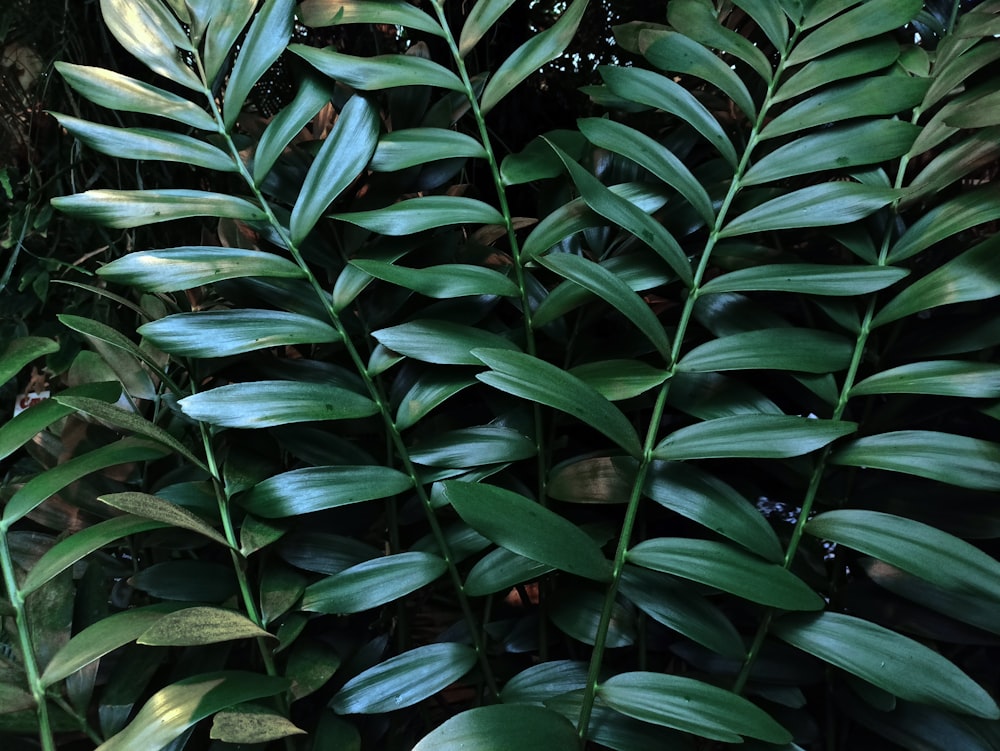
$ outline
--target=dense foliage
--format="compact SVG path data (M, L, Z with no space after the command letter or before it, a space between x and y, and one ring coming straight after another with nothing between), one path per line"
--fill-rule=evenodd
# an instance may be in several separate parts
M0 457L16 459L4 478L0 527L0 735L6 748L128 749L235 748L427 750L702 749L740 742L750 749L999 749L1000 515L999 413L999 192L991 181L1000 150L1000 88L991 68L1000 56L1000 5L886 0L670 0L661 14L615 25L615 46L573 44L581 28L601 39L586 0L556 4L549 18L533 3L345 0L101 0L104 24L132 60L113 69L61 62L57 72L81 108L54 115L85 158L111 167L52 204L102 250L73 266L97 270L48 332L21 325L3 332L0 381L21 384L47 357L53 396L0 425ZM517 106L524 90L551 97L549 112ZM22 203L25 233L43 191L35 184ZM512 46L502 27L517 18L533 32ZM561 83L596 74L578 93Z

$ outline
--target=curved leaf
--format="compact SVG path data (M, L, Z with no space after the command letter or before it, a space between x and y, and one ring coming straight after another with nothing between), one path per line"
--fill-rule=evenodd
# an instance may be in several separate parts
M372 559L353 566L307 587L302 599L301 610L332 614L344 614L355 613L370 609L402 597L434 581L446 570L446 562L438 556L422 552L406 552Z
M450 299L463 296L478 295L493 295L515 297L520 294L516 284L504 274L488 268L466 264L445 264L424 268L410 268L374 260L354 259L351 264L374 277L434 298Z
M449 481L442 483L444 497L468 525L484 536L506 549L535 561L597 581L607 581L611 572L609 563L594 540L572 523L537 503L511 491L485 484Z
M570 369L569 373L584 382L610 401L617 401L635 397L665 382L669 376L667 371L653 367L641 361L617 359L599 361L580 365Z
M390 467L373 466L339 466L303 468L275 475L259 483L239 500L240 505L251 513L264 518L279 518L293 516L370 500L389 497L404 492L414 485L409 476Z
M910 226L896 242L887 256L890 262L897 262L911 257L939 242L970 228L1000 218L1000 190L995 186L988 187L963 193L934 207L925 213Z
M500 699L506 704L525 704L542 705L546 700L559 695L584 688L587 680L587 664L581 661L563 660L555 660L534 665L523 670L506 682L501 692Z
M515 461L536 456L537 450L534 442L517 430L505 427L488 425L444 432L422 441L409 449L410 458L416 463L436 467L472 467L487 464Z
M0 354L0 385L4 384L16 375L20 370L39 358L58 351L59 347L58 343L50 339L26 336L16 338L9 342Z
M775 47L779 50L783 49L787 43L789 33L787 17L778 5L768 0L734 0L734 4L745 11L753 19Z
M679 361L677 369L683 372L712 372L751 369L779 369L823 374L848 368L854 350L853 343L841 336L817 330L783 327L744 332L711 340L694 348Z
M787 65L795 65L834 50L877 35L900 28L916 17L923 7L923 0L869 0L856 8L817 28L794 47L787 60Z
M772 628L775 635L792 645L902 698L966 714L993 719L1000 718L1000 711L992 698L974 681L941 655L915 641L890 630L859 618L826 611L822 614L786 616L775 621Z
M426 736L414 747L412 751L551 751L577 748L579 741L575 728L565 717L545 708L515 704L498 704L464 711L450 718Z
M225 194L183 189L161 189L157 190L89 190L75 195L53 198L51 202L54 207L72 216L96 222L114 228L129 228L170 220L204 216L254 221L266 220L266 213L254 204L240 198Z
M255 183L260 184L272 168L283 151L324 106L330 102L333 94L331 87L314 75L305 75L293 100L274 117L261 135L254 153L253 166L253 175Z
M153 646L189 646L202 645L247 638L274 637L265 630L256 625L245 616L231 609L203 606L194 606L170 612L158 619L138 636L136 640L138 644Z
M439 372L431 372L419 378L401 399L395 417L396 429L403 430L413 426L443 402L460 391L476 383L473 377L463 374L457 375Z
M372 91L405 86L432 86L465 93L465 88L461 80L446 68L430 60L412 55L390 54L371 57L358 57L337 52L332 48L319 49L299 44L290 44L288 50L302 58L319 71L341 83L362 91Z
M790 76L779 87L771 99L771 103L778 103L798 96L835 81L869 73L885 68L897 60L900 55L899 44L889 36L884 36L856 45L812 61ZM757 0L762 4L769 5L768 0ZM736 4L741 5L743 0Z
M316 27L351 24L386 24L399 26L429 33L438 36L443 36L444 32L434 19L404 0L304 0L296 10L301 22L307 26Z
M858 383L851 390L851 396L894 393L930 394L971 398L1000 398L1000 365L956 360L941 360L912 363L877 373Z
M396 171L442 159L461 158L487 158L487 153L479 141L462 133L442 128L408 128L389 132L380 139L371 160L370 169L377 171Z
M460 34L459 45L459 55L464 58L516 0L478 0L467 15Z
M517 345L501 336L485 330L452 322L428 319L422 319L376 331L371 335L384 346L400 354L421 361L438 364L480 365L481 361L471 351L479 348L507 348L517 352Z
M466 223L504 225L504 217L492 206L476 199L453 196L428 196L404 200L384 208L370 211L350 212L335 214L333 218L352 223L376 233L393 236L406 235L443 226Z
M191 68L186 65L177 53L177 49L192 51L191 42L178 21L162 4L153 0L101 0L100 4L102 17L108 28L121 45L133 56L155 72L188 88L200 91L203 85Z
M99 496L98 500L107 505L137 516L195 532L221 545L229 547L226 538L198 515L175 503L153 495L137 492L122 492Z
M241 428L261 428L300 422L347 419L365 417L378 413L378 406L367 397L335 385L294 381L257 381L223 386L186 397L178 403L188 417L224 427Z
M499 546L489 552L473 565L466 578L464 588L469 596L477 597L505 591L520 583L535 581L555 569L555 567L518 554Z
M847 297L866 294L884 289L908 275L910 270L900 268L811 264L772 264L739 269L711 279L700 288L700 294L755 291L781 291L815 295Z
M698 0L674 0L668 7L668 20L671 26L693 40L739 59L746 63L766 81L770 81L773 75L772 66L762 51L744 36L722 25L712 7ZM750 100L750 109L746 109L739 103L741 99L749 99L749 95L744 86L740 96L733 96L729 90L720 86L752 120L755 115L755 110ZM772 12L772 20L777 21L770 27L775 31L782 27L787 38L787 20L781 17L781 12ZM655 64L660 65L649 56L648 48L643 54ZM732 70L728 68L730 76L737 78ZM645 34L640 32L640 44ZM758 2L761 7L766 3Z

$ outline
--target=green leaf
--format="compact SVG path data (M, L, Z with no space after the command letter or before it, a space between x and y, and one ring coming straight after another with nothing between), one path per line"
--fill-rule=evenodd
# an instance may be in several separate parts
M821 374L845 369L849 365L853 351L853 343L838 335L818 330L785 327L773 329L764 329L734 334L711 340L694 348L679 361L677 369L683 372L712 372L751 369L779 369Z
M623 569L620 586L621 593L646 614L656 621L717 653L730 659L741 660L746 657L746 648L740 635L721 610L710 603L695 587L666 574L626 564Z
M666 360L670 355L670 343L662 325L650 308L626 283L603 267L580 256L567 253L551 253L537 258L540 264L598 296L617 310L636 326ZM682 254L684 268L690 274L690 265ZM640 216L647 217L644 213L638 212Z
M653 139L639 131L622 124L601 118L583 118L577 124L583 134L593 145L618 153L632 160L678 191L692 206L709 226L715 221L715 214L711 199L698 180L683 163L668 149Z
M108 325L91 319L65 314L56 316L62 324L86 336L117 374L133 397L140 396L127 374L115 366L115 362L108 348L101 345L110 345L126 354L123 359L135 369L133 374L152 392L148 398L156 398L151 381L145 371L141 369L140 362L145 364L162 378L164 374L162 370L149 355L122 333Z
M476 383L473 377L462 374L455 375L435 370L421 376L401 399L394 420L398 430L404 430L416 424L439 405L455 394Z
M384 346L402 355L425 362L440 364L480 365L482 361L470 353L476 348L506 348L516 351L518 346L498 334L473 327L447 321L422 319L376 331L371 335Z
M970 228L1000 218L1000 189L991 185L982 189L965 192L930 209L911 225L896 242L890 251L888 258L890 262L897 262L912 257L935 244Z
M255 704L240 704L214 714L209 737L227 744L259 744L295 735L305 735L306 731L301 729L274 709Z
M38 589L57 575L92 553L114 541L142 532L167 526L165 522L155 521L129 515L123 515L106 520L85 528L61 540L51 547L31 568L21 586L21 593L25 596Z
M231 130L236 123L243 106L252 88L284 51L293 32L294 0L268 0L257 13L242 43L226 84L223 100L223 113L226 130Z
M447 568L446 561L438 556L423 552L406 552L372 559L353 566L307 587L300 608L306 611L333 614L345 614L361 612L400 598L436 580Z
M98 269L96 274L108 281L137 287L153 292L168 292L185 290L229 279L252 276L282 278L304 278L305 274L297 265L286 259L276 255L259 251L213 246L188 246L175 248L134 252L121 257Z
M668 379L668 373L664 370L653 367L641 361L634 360L614 359L583 364L570 369L569 373L594 389L611 402L632 398L660 385Z
M226 385L186 397L179 402L181 409L191 418L224 427L237 428L262 428L300 422L349 419L369 416L378 413L378 406L367 397L334 385L296 381L259 381Z
M782 50L787 43L789 34L788 25L788 18L778 5L768 0L734 0L734 4L745 11L756 23L776 49Z
M376 233L393 236L407 235L439 227L465 223L480 224L504 225L505 221L502 215L490 205L475 199L453 196L427 196L404 200L378 210L333 214L333 218L354 224Z
M624 67L601 66L599 70L604 81L613 93L625 99L652 107L681 118L690 125L715 147L735 171L739 161L731 141L713 115L692 94L669 78L660 74L636 68Z
M515 0L478 0L469 12L461 31L459 42L459 55L464 58L493 26L497 22L504 12L512 6Z
M47 687L60 681L104 656L134 640L151 625L168 613L183 607L176 603L159 603L154 605L136 607L117 613L110 614L76 634L52 657L41 677L41 683Z
M213 117L200 107L178 95L110 70L64 62L55 62L55 67L73 90L99 106L125 112L136 112L168 118L192 127L215 132L219 129Z
M832 455L831 460L834 464L884 470L919 476L961 487L993 491L1000 490L1000 444L966 436L934 431L912 430L892 432L869 436L850 442Z
M927 524L886 513L857 509L840 509L822 513L809 521L804 528L806 532L816 537L834 542L872 556L945 589L972 595L1000 603L1000 562L964 540Z
M584 688L587 680L587 663L581 661L563 660L555 660L534 665L523 670L506 682L500 694L501 701L506 704L542 705L547 699Z
M311 27L322 27L351 24L388 24L425 32L438 36L444 36L444 32L434 19L404 0L304 0L297 9L297 14L302 23Z
M292 141L331 99L333 93L330 85L315 75L305 75L299 85L299 89L293 100L272 119L261 136L254 153L253 168L254 182L259 185L270 171L284 150Z
M325 210L358 176L365 168L374 152L380 127L378 111L365 97L352 96L342 109L330 134L324 141L306 176L291 215L290 224L291 241L295 244L300 244L310 232Z
M489 80L480 99L480 108L483 115L487 114L497 103L520 83L547 63L562 55L572 40L581 21L588 3L587 0L574 0L562 13L557 21L549 28L535 35L507 57Z
M840 437L854 432L857 427L855 423L784 415L752 415L742 414L704 421L675 431L656 446L653 453L655 458L667 460L680 460L710 458L784 458L802 455L823 447Z
M782 113L764 127L759 136L760 141L818 126L824 126L844 120L867 116L889 116L908 110L920 104L929 84L929 79L912 78L899 75L869 77L826 89L806 99Z
M453 716L426 736L414 747L412 751L550 751L576 749L579 743L575 728L565 717L545 708L515 704L500 704L470 709Z
M1000 127L994 127L973 132L971 136L940 152L911 180L906 195L906 200L911 202L941 190L972 173L994 162L1000 152Z
M175 611L164 615L158 619L137 637L137 643L150 646L191 646L211 644L238 639L267 637L274 638L268 632L256 625L245 616L231 609L203 606L196 606Z
M988 127L1000 124L1000 92L992 92L968 102L966 108L959 109L945 119L945 124L951 127L964 129Z
M472 467L488 464L515 461L535 456L537 452L535 442L515 429L489 425L461 429L439 433L428 439L422 440L409 449L410 458L416 463L436 467Z
M39 358L59 351L59 344L51 339L29 336L12 339L0 354L0 385L4 384L17 375L19 371Z
M784 552L772 527L749 501L730 486L712 475L692 465L680 462L652 462L643 491L652 500L742 545L751 551L772 562L782 562Z
M393 131L384 135L379 141L371 160L371 170L389 172L425 164L436 160L456 158L487 158L487 153L478 140L459 132L440 128L409 128Z
M583 198L577 198L556 209L539 222L526 239L522 247L522 258L527 259L535 258L574 233L587 228L601 226L607 223L595 212L590 210ZM666 201L666 197L658 191L652 190L650 186L637 183L627 183L608 187L610 192L634 205L644 212L657 211Z
M151 439L169 448L190 461L198 467L205 468L201 460L168 432L145 419L135 412L123 409L101 400L82 396L70 395L70 389L54 396L56 401L73 410L77 410L124 429Z
M785 229L845 224L864 218L890 203L901 194L897 191L889 188L873 187L851 182L828 182L807 187L770 200L744 213L728 223L718 235L724 237Z
M172 355L191 357L225 357L277 346L334 342L340 339L338 333L329 325L309 316L282 311L269 310L238 309L202 311L175 314L140 326L136 331L160 349Z
M226 538L200 517L187 509L157 496L138 492L123 492L99 496L98 500L112 507L137 516L195 532L228 548Z
M685 33L663 30L646 30L639 33L640 49L644 57L659 69L667 72L685 74L707 81L728 96L733 102L751 121L756 118L756 107L747 87L731 67L695 39ZM696 0L692 3L684 0L673 0L668 12L670 16L679 15L674 8L678 3L689 11L692 6L709 11L712 25L721 30L712 11ZM765 77L770 78L770 65L764 60ZM741 41L762 56L760 52L740 36ZM734 45L730 52L739 55L738 47ZM670 21L676 27L685 30ZM754 61L760 62L755 56Z
M351 264L374 277L417 292L432 298L446 299L474 295L493 295L515 297L519 296L519 288L506 275L488 268L466 264L446 264L418 269L399 266L381 261L356 259Z
M534 581L554 570L554 566L547 565L510 551L502 547L498 547L486 554L472 568L465 579L464 590L469 596L478 597L506 591L520 583Z
M605 594L599 590L564 584L552 591L548 604L548 617L557 628L570 638L591 646L595 644L598 630L605 604ZM612 605L605 646L612 648L627 647L634 644L638 634L635 609L628 603L616 599Z
M494 349L476 349L472 354L491 369L476 375L477 379L502 391L563 411L586 423L608 437L634 457L642 453L637 433L624 414L594 389L576 377L547 362L523 353Z
M256 8L257 4L254 0L239 0L221 6L212 7L210 13L196 14L207 19L207 27L205 31L203 44L204 50L203 63L206 78L210 83L214 82L229 57L235 43Z
M794 65L810 60L826 53L885 32L893 31L903 26L916 17L923 7L923 0L869 0L856 8L819 27L795 46L786 61L786 65Z
M904 289L878 313L872 323L873 328L931 308L964 302L991 299L1000 294L1000 236L994 236L940 266Z
M403 653L364 671L347 682L330 702L330 707L339 714L377 714L401 709L415 704L445 688L459 679L471 670L477 660L475 650L463 644L447 642L426 645Z
M20 448L42 430L61 418L73 413L75 409L60 403L54 399L47 399L1 424L0 427L0 459L4 459ZM121 394L121 384L116 383L93 383L71 388L61 392L60 396L71 398L75 395L85 395L111 401L117 400Z
M631 495L636 475L636 462L630 457L591 456L582 458L577 457L558 464L550 471L546 489L550 498L575 503L589 503L608 504L627 503Z
M409 476L390 467L373 466L339 466L302 468L272 476L257 485L240 499L239 504L251 513L266 518L288 517L365 501L389 497L404 492L414 485Z
M798 648L904 699L989 719L1000 719L1000 710L986 691L940 654L921 644L898 633L856 617L826 611L822 614L786 616L775 621L771 629L776 636Z
M610 575L610 564L592 538L572 523L537 503L511 491L485 484L449 481L442 484L444 497L468 525L501 547L525 557L583 577L606 582Z
M367 57L358 57L337 52L332 48L319 49L299 44L290 44L288 50L302 58L316 69L340 83L362 91L372 91L405 86L431 86L465 93L465 88L461 80L446 68L430 60L412 55L390 54Z
M732 743L742 743L742 735L774 743L790 743L792 735L762 710L747 700L729 691L687 677L640 671L617 674L602 682L598 689L598 701L630 717L687 732L709 739Z
M875 292L888 287L908 275L910 270L900 268L814 264L793 264L789 263L755 266L736 270L710 280L700 288L700 294L729 292L766 291L782 291L813 295L850 297Z
M744 36L722 26L713 8L700 0L674 0L668 7L668 21L673 28L692 40L744 61L766 81L770 82L773 75L771 63L761 50ZM755 116L755 109L746 88L728 65L724 75L720 69L717 76L733 79L728 88L709 78L705 78L716 85L730 97L752 120ZM787 37L787 19L777 18L777 24ZM646 49L642 54L659 67L669 71L649 55L650 50ZM657 32L640 32L640 45L645 36ZM679 71L704 77L692 70ZM775 9L772 13L779 17L781 13ZM745 109L741 101L749 104L749 109ZM661 55L670 47L656 53ZM736 97L730 89L735 89Z
M793 176L889 161L907 153L920 130L918 126L906 122L890 120L874 120L808 135L776 149L754 164L743 176L742 185L750 185L771 182Z
M161 3L154 0L100 0L101 13L109 31L129 53L153 71L177 83L197 91L203 91L203 84L177 53L177 49L192 51L191 43L177 19Z
M221 150L195 138L166 131L142 128L117 128L90 122L58 113L51 113L68 132L89 147L104 154L126 159L178 162L223 172L237 172L239 167L232 156Z
M628 552L628 561L635 565L698 582L764 605L785 610L816 610L824 607L824 600L796 576L779 564L765 561L756 556L723 542L685 538L657 538L639 543Z
M781 84L771 99L771 103L778 103L798 96L835 81L874 72L887 67L897 60L900 54L899 44L891 36L884 36L857 45L853 45L843 50L812 61L790 76L785 82ZM756 0L766 5L768 0Z
M158 751L166 747L193 725L219 711L240 703L278 694L287 688L289 682L283 678L236 670L196 675L174 683L156 692L139 711L130 724L98 747L98 751Z
M912 363L877 373L855 385L851 390L851 396L896 393L929 394L970 398L1000 398L1000 366L994 364L956 360L942 360Z
M553 152L549 144L554 143L576 159L583 159L587 140L576 130L557 129L549 131L534 138L519 152L507 155L502 161L501 172L503 183L508 186L517 185L560 175L564 169L560 160Z
M162 189L158 190L89 190L75 195L53 198L51 202L55 208L72 216L116 228L130 228L164 221L203 216L255 221L266 219L266 213L255 205L243 199L225 194L183 189Z

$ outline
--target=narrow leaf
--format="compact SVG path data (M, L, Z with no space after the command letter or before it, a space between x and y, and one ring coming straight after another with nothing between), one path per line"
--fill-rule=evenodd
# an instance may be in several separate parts
M765 54L744 36L722 25L712 7L700 0L674 0L668 7L668 21L673 28L692 40L737 58L746 63L765 81L769 82L773 75L772 66ZM734 81L731 87L736 89L738 96L733 96L729 89L717 84L752 120L755 111L748 92L731 68L727 68L731 77L740 82L738 86ZM778 22L787 36L787 20L780 18ZM648 48L643 54L658 67L663 67L650 56ZM748 101L750 109L745 109L741 101ZM645 34L640 32L640 44ZM776 15L781 15L779 10Z
M446 570L446 562L438 556L422 552L407 552L375 558L353 566L307 587L302 599L301 610L332 614L345 614L361 612L400 598L434 581Z
M205 76L209 83L214 82L233 50L234 45L253 13L257 5L256 0L237 0L221 6L212 7L211 15L198 13L207 17L208 26L204 34L203 46L205 51L203 61Z
M795 416L763 415L738 415L707 420L676 431L659 443L654 450L654 457L666 460L680 460L710 458L784 458L802 455L823 447L835 440L856 430L856 423L815 419Z
M502 391L566 412L601 432L633 456L637 456L642 452L639 440L634 428L621 411L591 387L567 372L542 360L522 353L493 349L476 349L473 354L492 369L477 375L477 379Z
M259 251L211 246L188 246L175 248L134 252L121 257L98 269L98 276L112 282L138 287L153 292L168 292L185 290L230 279L252 276L282 278L302 278L306 275L297 265L286 259L276 255Z
M367 417L378 412L378 406L367 397L335 385L295 381L257 381L226 385L186 397L179 402L181 408L189 417L223 427L238 428L265 428L292 423Z
M628 552L628 561L635 565L698 582L764 605L785 610L816 610L824 607L824 600L797 577L778 563L768 562L723 542L686 538L658 538L639 543Z
M764 329L734 334L711 340L694 348L679 361L677 369L684 372L718 372L732 370L759 369L787 370L821 374L845 369L850 363L854 348L852 342L838 335L819 330L783 327L774 329Z
M575 728L567 719L553 711L544 708L517 704L499 704L470 709L453 716L426 736L414 747L412 751L551 751L578 748L579 740Z
M772 264L739 269L712 279L701 287L700 294L729 292L766 291L782 291L813 295L850 297L875 292L888 287L908 275L910 270L900 268L812 264Z
M191 646L213 644L226 641L250 638L273 637L268 632L256 625L245 616L233 610L217 607L195 606L168 613L158 619L137 637L137 643L150 646Z
M480 365L481 361L471 352L478 348L505 348L517 351L517 345L501 336L485 330L447 321L422 319L373 332L372 336L384 346L402 355L425 362L437 364Z
M253 168L254 181L259 185L270 171L284 150L292 141L331 99L333 93L330 86L315 75L305 75L293 100L273 118L261 136L254 153Z
M897 60L900 54L899 44L889 36L883 36L845 49L812 61L797 71L781 84L772 98L772 103L778 103L795 97L836 81L873 72L887 67ZM768 6L767 0L754 0Z
M5 348L0 354L0 385L4 384L18 374L19 371L39 358L58 351L59 347L58 343L50 339L26 336L16 338L9 342Z
M1000 189L992 185L981 189L965 192L932 208L910 225L891 249L888 258L890 262L897 262L911 257L939 242L978 225L993 221L1000 218Z
M382 209L367 211L335 214L334 218L355 224L373 232L392 236L407 235L439 227L466 223L504 225L505 221L502 215L490 205L475 199L453 196L428 196L404 200Z
M350 263L376 278L395 284L433 298L446 299L474 295L493 295L515 297L519 296L519 288L506 275L488 268L466 264L448 264L418 269L399 266L381 261L357 259Z
M641 361L617 359L587 363L570 369L569 373L593 388L610 401L616 401L632 398L660 385L669 377L665 370L653 367Z
M797 190L766 202L742 214L727 224L719 234L724 237L784 229L845 224L864 218L891 202L899 196L899 192L889 188L873 187L851 182L828 182Z
M462 374L449 374L445 372L433 371L420 377L400 401L395 417L396 429L403 430L413 426L443 402L460 391L476 383L473 377Z
M425 32L438 36L443 36L444 32L434 19L404 0L304 0L297 9L297 13L302 23L311 27L325 27L333 25L360 24L388 24Z
M597 543L577 526L534 501L511 491L485 484L456 481L442 482L443 496L468 525L501 547L535 561L597 581L607 581L610 575L610 563L606 560Z
M534 442L517 430L498 426L489 425L460 429L440 433L428 439L422 440L410 449L410 457L415 463L437 467L473 467L487 464L516 461L536 456L537 450Z
M602 682L598 690L599 701L630 717L644 721L694 734L709 739L732 743L741 743L744 736L780 744L790 743L792 735L763 711L746 699L726 690L687 677L650 672L635 671L616 675Z
M553 26L534 36L507 57L487 83L480 100L481 111L485 115L505 96L530 75L563 53L573 38L588 4L587 0L574 0L563 12Z
M459 55L464 58L494 25L507 9L511 7L515 0L477 0L465 20L459 39Z
M851 396L897 393L928 394L969 398L1000 399L1000 365L957 360L941 360L912 363L877 373L855 385L851 390Z
M819 27L794 47L787 60L787 65L794 65L810 60L823 54L882 33L895 30L903 26L917 16L923 6L922 0L868 0L856 8Z
M827 612L820 614L787 616L777 620L772 627L773 633L786 642L901 698L966 714L995 720L1000 718L1000 710L986 691L940 654L905 636L859 618L837 613Z
M961 487L993 491L1000 490L1000 444L966 436L934 431L913 430L892 432L860 438L847 444L831 456L833 464L885 470L919 476Z
M520 583L536 581L549 572L554 571L555 567L523 556L501 547L497 547L482 557L469 572L464 585L467 594L474 597L483 596L506 591Z
M768 0L734 0L734 4L745 11L756 23L776 49L782 50L787 43L789 34L788 23L788 18L778 5Z
M378 171L396 171L442 159L465 158L487 158L487 153L479 141L462 133L442 128L410 128L393 131L383 136L379 141L371 161L371 169Z
M328 206L355 180L369 162L377 142L380 125L377 109L364 97L354 95L344 106L330 134L324 141L306 176L290 218L290 230L292 242L298 245L307 236Z
M514 704L543 705L546 700L568 692L584 689L587 679L587 663L581 661L563 660L554 660L533 665L523 670L506 682L501 692L500 699L506 704Z
M266 213L255 205L243 199L225 194L183 189L162 189L158 190L89 190L75 195L53 198L51 202L55 208L72 216L116 228L130 228L164 221L203 216L253 221L266 220Z
M341 83L362 91L372 91L405 86L431 86L465 93L465 88L461 80L446 68L430 60L412 55L391 54L368 57L358 57L337 52L332 48L319 49L299 44L290 44L288 50L302 58L319 71Z
M373 465L369 466L340 466L303 468L275 475L257 484L251 491L240 498L239 504L250 513L266 518L278 518L294 516L369 500L389 497L404 492L414 485L409 476L391 468Z
M225 537L199 516L183 507L157 496L136 492L124 492L100 496L98 500L116 509L141 517L195 532L224 546L229 547Z
M100 6L103 19L109 30L129 53L155 72L190 89L201 91L204 86L177 53L177 48L188 51L192 49L191 43L177 19L159 2L127 0L101 0Z
M340 340L337 332L329 325L309 316L281 311L244 309L240 310L216 310L174 314L140 326L137 331L163 351L176 356L199 357L224 357L271 347L299 344L327 343Z

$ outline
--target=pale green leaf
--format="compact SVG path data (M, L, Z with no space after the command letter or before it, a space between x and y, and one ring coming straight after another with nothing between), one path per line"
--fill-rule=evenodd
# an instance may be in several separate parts
M266 213L257 206L247 200L226 194L184 189L161 189L157 190L89 190L75 195L52 198L52 206L74 217L96 222L114 228L130 228L159 222L192 217L204 216L254 221L266 219Z
M433 18L404 0L304 0L297 9L299 20L308 27L325 27L335 25L358 24L388 24L425 32L438 36L444 36L444 32Z
M917 16L923 6L922 0L869 0L856 8L817 28L794 47L787 60L787 65L795 65L812 59L829 52L888 31L893 31L903 26Z
M99 496L98 500L114 508L137 516L195 532L221 545L229 547L225 537L198 515L175 503L153 495L137 492L123 492Z
M233 50L234 45L253 13L258 3L254 0L232 0L222 5L212 2L208 3L209 7L199 14L199 21L207 21L203 43L204 51L203 62L206 77L209 83L214 82Z
M258 516L269 518L288 517L365 501L393 496L410 489L413 485L411 477L391 468L374 465L370 466L336 466L303 468L275 475L259 483L239 500L240 506Z
M274 117L261 135L254 153L253 166L253 175L255 183L260 184L275 164L283 151L292 141L331 99L333 94L332 87L315 75L305 75L293 100Z
M177 53L177 49L192 51L191 42L178 21L169 10L160 3L153 0L100 0L101 15L110 32L129 53L155 72L190 89L202 91L204 86L192 69L185 64Z
M358 57L337 52L332 48L319 49L299 44L290 44L288 50L302 58L319 71L341 83L362 91L372 91L405 86L431 86L465 93L465 87L461 80L446 68L430 60L412 55L390 54L367 57Z
M464 58L472 49L494 25L507 9L511 7L515 0L477 0L465 20L459 39L459 55Z
M302 599L301 610L332 614L346 614L364 611L400 598L434 581L446 570L447 563L438 556L423 552L407 552L375 558L355 565L307 587Z
M288 719L272 708L244 703L216 713L213 719L209 737L227 744L259 744L295 735L305 735L306 731L298 727Z
M504 217L492 206L476 199L454 196L426 196L419 198L407 199L378 210L334 214L334 218L354 224L376 233L393 236L410 234L439 227L465 223L480 224L505 225Z
M137 643L150 646L192 646L210 644L239 639L267 637L274 638L268 632L256 625L245 616L231 609L205 606L195 606L168 613L158 619L137 637Z
M438 364L478 365L482 362L470 352L476 348L506 348L516 351L518 346L500 335L481 329L447 321L422 319L372 332L372 336L384 346L395 352L420 361Z
M516 297L520 294L517 285L504 274L488 268L466 264L446 264L422 268L409 268L375 260L354 259L351 264L374 277L417 292L432 298L451 299L462 296L479 295L494 295L510 297Z
M479 141L462 133L442 128L409 128L393 131L382 136L372 157L370 166L372 170L386 172L400 170L441 159L462 158L487 158L487 153Z
M941 360L911 363L877 373L856 384L851 390L851 397L878 394L904 393L993 399L1000 398L1000 365L989 363L954 360Z

